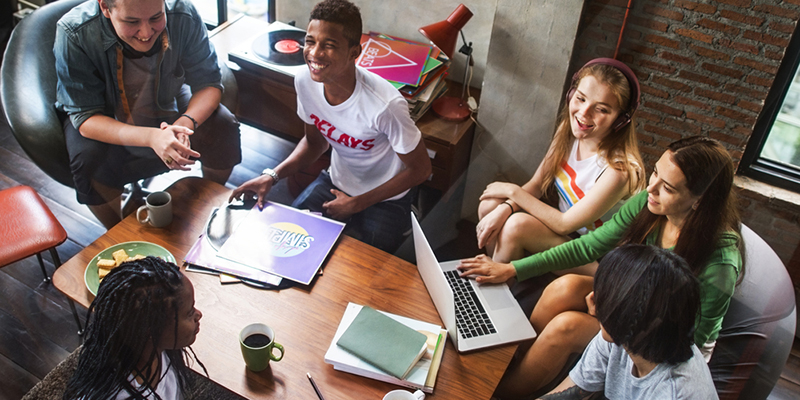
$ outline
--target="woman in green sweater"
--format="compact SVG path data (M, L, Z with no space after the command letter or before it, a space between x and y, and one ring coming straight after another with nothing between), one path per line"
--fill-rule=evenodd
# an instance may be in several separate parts
M593 262L617 246L627 243L645 243L672 250L686 260L701 283L701 314L694 333L695 342L708 361L712 351L736 284L743 272L738 209L736 197L732 189L734 169L730 154L715 140L703 137L689 137L672 143L656 164L646 191L631 198L610 221L588 234L547 251L507 264L494 262L484 255L461 261L462 276L474 276L478 282L504 282L513 277L522 280L549 272L571 268ZM554 379L563 368L571 354L581 352L600 329L596 319L588 314L585 298L592 290L593 277L569 274L559 278L546 288L531 317L531 321L539 336L519 359L509 367L496 392L499 397L513 397L527 395L541 388Z

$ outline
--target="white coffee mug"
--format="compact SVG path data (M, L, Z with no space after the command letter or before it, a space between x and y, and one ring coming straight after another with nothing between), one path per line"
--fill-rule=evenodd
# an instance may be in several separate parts
M383 398L383 400L422 400L425 398L425 394L420 390L415 391L414 393L404 390L394 390L387 393Z
M172 212L171 195L166 192L153 192L146 197L146 205L141 206L137 211L136 215L139 222L144 224L149 222L153 227L163 227L169 225L172 220ZM146 212L147 215L143 220L141 215L142 211Z

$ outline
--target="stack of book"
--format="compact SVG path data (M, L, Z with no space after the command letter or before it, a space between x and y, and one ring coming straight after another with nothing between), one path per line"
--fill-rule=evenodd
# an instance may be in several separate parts
M445 79L450 61L442 51L434 46L374 32L363 34L361 40L362 52L356 62L360 66L373 72L386 79L399 90L408 102L410 115L416 121L429 109L434 100L443 95L447 90Z
M433 391L445 346L447 335L447 331L440 326L380 311L361 305L349 303L324 359L326 363L333 365L334 369L430 393Z

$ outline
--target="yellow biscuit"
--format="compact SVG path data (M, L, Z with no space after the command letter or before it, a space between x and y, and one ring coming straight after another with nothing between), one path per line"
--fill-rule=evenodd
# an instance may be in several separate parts
M144 259L146 256L140 254L136 254L136 255L127 259L126 261L133 261L135 260Z
M98 271L99 279L102 280L110 271L111 270L105 269L99 269Z
M122 262L127 261L129 257L123 248L112 253L112 255L114 259L117 266L119 266Z
M114 260L102 259L98 259L97 264L98 268L101 268L110 269L116 266L116 262Z

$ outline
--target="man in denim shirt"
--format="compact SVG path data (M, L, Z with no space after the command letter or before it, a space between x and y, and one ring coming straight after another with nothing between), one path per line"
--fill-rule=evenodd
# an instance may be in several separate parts
M63 125L79 203L86 204L107 228L120 220L119 200L124 184L174 169L185 170L197 159L202 160L204 177L224 184L234 166L241 161L238 121L220 102L222 93L221 76L213 46L209 42L205 26L192 4L187 0L90 0L69 11L58 23L54 48L58 79L56 107L70 115Z

